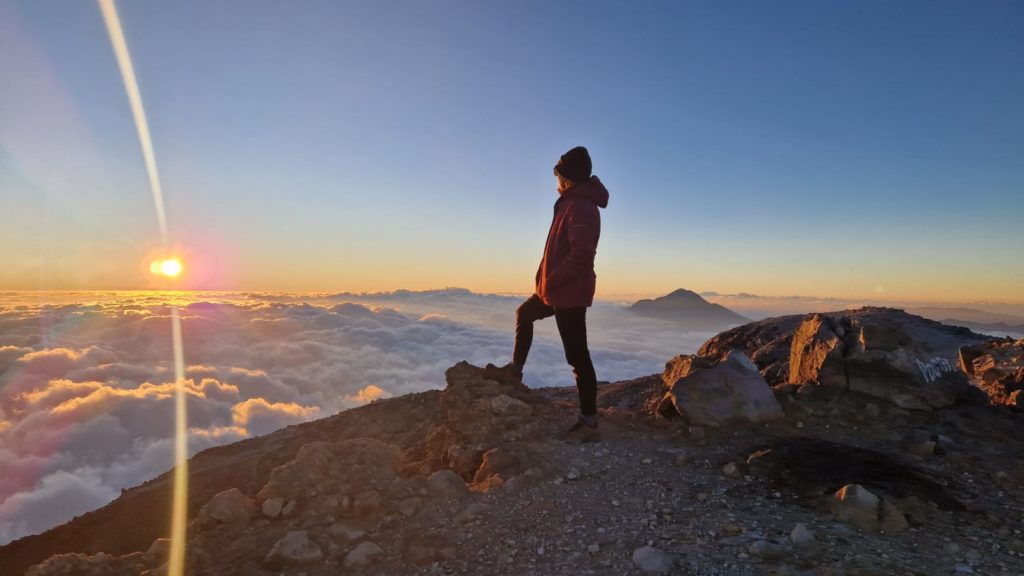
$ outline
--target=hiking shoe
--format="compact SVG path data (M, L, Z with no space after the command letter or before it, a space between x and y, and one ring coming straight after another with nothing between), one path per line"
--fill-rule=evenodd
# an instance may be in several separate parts
M601 440L601 436L600 431L597 425L591 425L581 420L579 420L569 428L564 435L566 440L573 443L582 443L597 442Z
M493 380L505 385L513 386L522 385L522 371L510 363L501 367L497 367L489 362L484 369L483 374L483 378Z

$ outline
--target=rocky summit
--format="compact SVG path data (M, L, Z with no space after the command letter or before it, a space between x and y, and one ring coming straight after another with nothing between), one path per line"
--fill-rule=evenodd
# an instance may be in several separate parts
M574 388L530 388L487 380L482 369L464 362L447 369L444 389L384 400L322 419L198 454L191 459L187 571L202 575L465 574L521 575L638 574L754 575L765 574L1020 574L1024 565L1024 473L1020 379L1024 342L992 339L890 309L866 309L778 318L748 324L712 337L697 353L668 359L664 373L599 386L600 443L575 444L562 435L577 414ZM122 493L113 503L41 535L23 538L0 549L0 574L158 575L166 573L168 513L172 473Z

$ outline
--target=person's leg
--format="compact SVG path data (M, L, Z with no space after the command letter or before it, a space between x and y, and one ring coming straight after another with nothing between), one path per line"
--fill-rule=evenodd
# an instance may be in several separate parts
M519 306L516 313L515 334L515 341L512 362L515 368L522 371L532 344L533 336L533 323L538 320L549 317L555 314L554 309L544 304L538 295L534 294Z
M596 373L588 349L586 330L586 307L577 308L560 308L555 311L556 321L563 344L567 361L573 368L580 404L581 420L592 426L597 426L597 411L596 407L597 385Z

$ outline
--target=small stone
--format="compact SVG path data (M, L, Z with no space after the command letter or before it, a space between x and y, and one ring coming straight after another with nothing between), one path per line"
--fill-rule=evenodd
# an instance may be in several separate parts
M419 510L422 500L418 497L411 497L401 502L398 507L400 513L408 517L414 516Z
M355 548L347 554L344 560L344 566L349 567L365 566L376 560L379 556L383 554L383 550L376 543L367 541L361 543Z
M261 506L261 510L264 515L270 518L276 518L280 516L285 502L280 498L274 497L266 499Z
M672 567L672 559L664 552L651 546L646 546L635 549L632 555L633 564L643 572L648 573L664 573L669 571Z
M298 503L294 500L292 500L287 502L283 508L282 508L280 516L284 518L291 516L294 512Z
M291 564L315 562L321 560L323 556L321 549L310 540L306 531L289 531L286 535L276 542L266 558L266 562L273 564Z
M800 429L804 428L804 424L802 421L798 421L794 424L795 428Z
M367 533L363 530L343 523L337 522L328 527L327 530L328 534L336 538L341 538L347 541L355 541L360 539Z
M839 520L850 522L862 530L875 530L878 526L878 512L880 504L879 498L862 486L857 484L849 484L839 489L835 494L831 506L832 512Z
M147 551L147 554L156 555L160 557L164 557L168 556L170 550L171 540L170 538L159 538L155 540Z
M790 534L790 540L797 545L805 545L814 542L815 538L812 532L802 523L797 523Z
M590 554L597 554L600 550L600 546L596 543L592 543L587 546L587 552Z
M887 499L882 501L881 512L882 510L882 517L879 528L887 533L893 533L902 531L908 528L909 524L906 519L902 511L893 503Z
M444 469L433 473L428 478L428 485L431 491L446 496L460 496L468 493L468 489L463 478L450 469Z
M565 475L566 480L574 481L579 479L581 477L580 473L577 469L573 468L568 471L569 472Z
M937 442L930 440L912 444L905 449L910 454L923 457L934 455L936 451Z
M735 462L729 462L722 467L722 473L726 476L731 478L735 478L740 477L741 473L738 467Z
M544 556L546 551L544 546L541 546L536 549L537 556Z
M650 464L654 461L650 458L645 458L641 460L641 463L646 465L649 464Z

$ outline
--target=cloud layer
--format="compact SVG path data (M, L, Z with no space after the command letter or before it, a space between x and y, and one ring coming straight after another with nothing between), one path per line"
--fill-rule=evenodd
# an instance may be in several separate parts
M330 414L382 398L444 386L443 370L462 359L478 364L508 361L513 341L514 311L523 298L448 290L370 294L191 294L188 300L169 301L167 296L153 293L5 294L0 312L0 543L44 530L107 503L125 489L169 470L173 459L174 391L168 304L180 305L184 338L190 453ZM677 325L634 317L615 304L599 303L590 311L590 344L600 380L614 381L660 371L668 356L694 350L708 335L682 332ZM530 386L572 385L553 320L540 323L525 378Z

